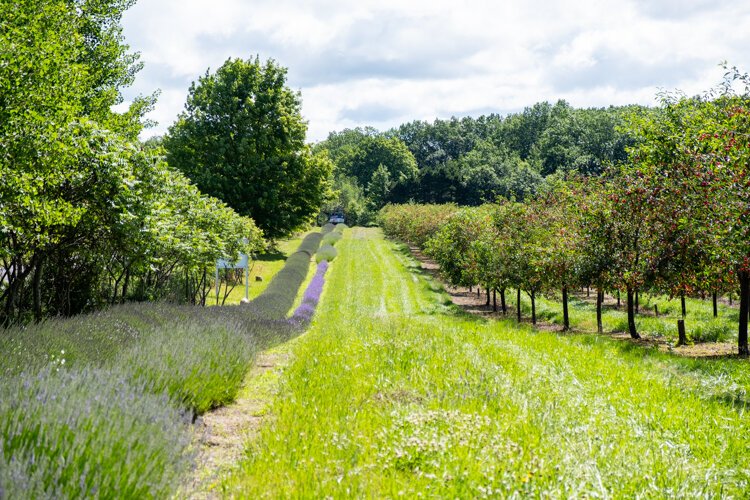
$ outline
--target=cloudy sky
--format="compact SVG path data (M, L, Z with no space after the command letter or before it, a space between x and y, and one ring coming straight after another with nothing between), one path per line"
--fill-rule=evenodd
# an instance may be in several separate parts
M140 0L124 17L125 38L133 50L140 52L145 65L134 86L125 92L126 98L162 89L159 101L150 118L160 123L144 135L163 134L183 108L189 84L209 68L214 71L229 57L273 59L288 69L288 86L301 91L304 117L309 122L308 141L323 140L331 130L368 125L383 129L416 119L429 120L459 116L517 112L538 101L564 99L579 107L634 103L653 104L658 89L680 89L692 95L717 84L724 73L717 65L723 59L745 71L750 71L750 2L717 0L464 0L306 0Z

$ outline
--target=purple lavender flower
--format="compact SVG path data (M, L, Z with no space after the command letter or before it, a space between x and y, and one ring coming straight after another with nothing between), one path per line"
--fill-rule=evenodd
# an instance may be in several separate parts
M325 280L324 276L328 268L328 261L321 261L317 267L316 272L305 291L303 295L303 299L301 304L294 312L290 320L295 323L307 322L311 320L315 312L316 307L319 302Z

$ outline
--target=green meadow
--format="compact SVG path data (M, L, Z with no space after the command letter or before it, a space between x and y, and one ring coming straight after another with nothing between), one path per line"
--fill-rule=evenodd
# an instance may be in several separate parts
M339 255L327 276L322 300L309 331L293 345L293 361L278 380L278 390L258 436L247 443L246 456L236 471L223 482L224 495L247 498L429 497L434 498L515 497L665 498L744 497L750 490L748 419L745 413L750 374L747 362L735 358L700 360L679 357L597 334L562 335L515 324L512 320L493 320L469 315L455 308L440 286L417 271L418 267L377 229L352 228L337 245ZM587 320L573 316L578 328L588 327Z

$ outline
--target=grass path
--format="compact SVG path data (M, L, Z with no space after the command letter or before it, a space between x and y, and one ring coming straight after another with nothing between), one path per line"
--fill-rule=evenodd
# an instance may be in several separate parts
M293 345L300 339L297 337L291 341L258 354L252 367L248 372L237 398L232 404L205 414L196 425L196 433L198 452L196 460L196 468L185 492L181 496L193 499L205 499L220 498L221 493L220 489L222 476L230 472L241 460L247 441L254 439L262 422L268 415L268 408L278 390L278 383L281 375L290 362Z
M323 297L310 331L293 346L291 362L281 376L267 419L247 446L242 464L222 485L227 495L246 498L349 497L553 497L648 498L745 497L750 489L747 401L750 377L747 361L730 360L711 361L683 359L594 335L563 336L505 322L473 317L458 311L436 285L414 271L417 266L374 230L352 229L339 244L339 255L328 275Z
M243 381L243 385L232 404L224 406L203 415L196 423L194 434L197 455L195 461L196 465L191 477L180 496L196 499L219 498L222 477L236 467L243 454L246 441L253 439L263 420L268 414L267 410L276 392L280 375L289 364L293 346L299 341L297 337L287 342L257 354ZM263 280L251 288L251 298L257 297L283 266L287 257L295 251L307 232L279 243L279 252L262 257L251 275L263 276ZM310 264L306 278L300 287L292 311L302 300L304 291L315 272L315 266ZM238 304L244 293L244 285L232 291L226 303Z

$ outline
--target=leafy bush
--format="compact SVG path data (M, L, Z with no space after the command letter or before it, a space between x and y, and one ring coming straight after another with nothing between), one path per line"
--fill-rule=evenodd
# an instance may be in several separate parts
M335 230L326 234L325 234L322 240L322 244L335 245L342 237L342 233Z
M0 497L6 498L128 498L169 497L189 465L189 440L185 416L165 393L153 394L118 371L94 369L62 371L51 365L38 373L6 380L0 386Z
M335 225L334 231L341 233L343 233L344 230L348 228L348 226L344 223L339 223Z
M316 260L319 264L322 261L331 261L337 256L337 252L335 248L331 245L322 245L318 251L316 255Z

